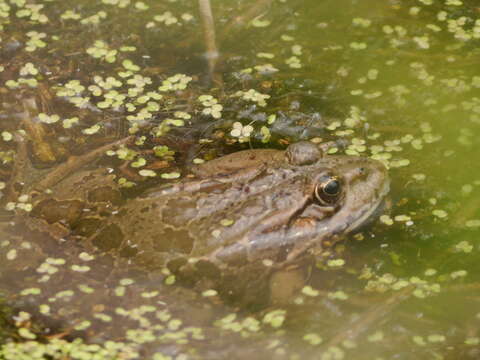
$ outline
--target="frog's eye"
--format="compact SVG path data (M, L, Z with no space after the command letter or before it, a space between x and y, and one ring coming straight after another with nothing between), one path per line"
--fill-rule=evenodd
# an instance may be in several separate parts
M330 205L335 202L338 197L341 193L341 189L342 185L340 179L335 176L329 176L322 179L320 183L316 185L315 190L315 196L318 201L322 204L326 205Z

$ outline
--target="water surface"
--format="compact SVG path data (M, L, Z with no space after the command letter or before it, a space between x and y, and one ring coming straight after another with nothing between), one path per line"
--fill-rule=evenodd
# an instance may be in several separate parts
M205 60L200 17L195 3L184 1L103 1L0 2L3 27L0 60L1 171L6 221L10 221L12 213L28 210L29 198L8 198L9 180L20 157L16 141L25 129L33 167L25 182L31 186L71 154L79 155L133 133L137 143L128 150L113 152L91 164L110 167L137 186L127 196L135 196L135 191L182 174L184 163L195 157L206 159L247 147L282 147L301 138L317 141L347 139L350 144L344 152L372 156L387 163L392 181L392 210L361 235L346 241L330 259L319 259L304 289L287 304L273 305L259 312L221 305L219 301L176 286L158 285L165 274L138 275L120 271L105 278L111 263L93 262L88 277L79 271L55 280L55 267L72 266L59 260L69 252L37 239L6 236L1 240L5 297L18 313L13 338L22 342L4 345L2 356L13 360L15 351L29 351L27 345L44 352L67 348L66 342L78 337L102 346L105 358L121 358L116 347L125 350L121 356L160 359L208 358L407 359L476 359L479 355L478 229L480 222L478 194L480 182L475 149L480 119L478 52L480 25L478 5L472 1L278 1L260 10L256 19L238 27L231 25L232 16L247 16L254 2L242 1L213 2L220 58L217 71L224 83L210 83ZM158 139L165 135L176 136L167 145L178 154L175 163L165 154L157 158L146 150L163 143ZM25 123L25 106L34 99L37 108L29 114L34 123L44 123L45 134ZM52 330L44 330L30 323L28 312L48 323L50 313L44 305L51 307ZM243 99L250 88L271 98ZM201 95L213 95L224 108L213 107L214 101L197 99ZM33 342L34 335L47 334L48 346ZM76 343L74 351L101 352ZM32 264L43 264L44 272L27 268ZM53 281L41 281L50 268ZM239 135L231 130L241 127L248 127ZM166 83L161 82L176 74L183 74ZM43 294L56 292L55 300ZM104 308L91 308L93 302ZM71 358L82 358L72 351Z

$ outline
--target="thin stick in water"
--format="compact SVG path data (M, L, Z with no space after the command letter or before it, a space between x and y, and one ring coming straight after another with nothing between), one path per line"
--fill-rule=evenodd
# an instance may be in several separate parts
M219 54L216 44L215 29L213 14L211 9L210 0L199 0L199 5L203 28L204 36L206 47L206 54L205 54L208 64L209 76L212 81L221 81L215 73L215 70Z

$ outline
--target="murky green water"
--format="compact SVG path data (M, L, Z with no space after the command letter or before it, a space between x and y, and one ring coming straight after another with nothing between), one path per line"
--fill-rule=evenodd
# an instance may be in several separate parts
M0 71L1 178L5 225L14 220L11 214L28 211L32 198L12 198L12 193L22 196L22 190L9 188L10 176L19 172L17 139L24 129L30 141L28 151L34 164L25 186L33 186L71 154L79 155L133 133L136 144L93 162L98 167L112 166L127 187L133 181L140 189L182 174L185 159L210 157L250 146L280 147L297 139L350 140L345 152L373 156L390 166L392 210L360 237L347 240L330 261L319 260L303 290L292 297L290 304L274 304L257 313L220 304L219 300L175 286L164 286L165 274L110 273L109 261L92 262L86 276L78 266L71 273L61 270L73 266L61 261L83 251L79 246L73 252L48 241L9 233L0 241L2 282L1 291L19 314L13 320L17 330L7 330L18 345L7 343L0 351L0 358L40 358L49 352L57 355L71 346L70 358L122 358L185 359L195 358L364 359L477 359L480 355L480 298L478 276L480 209L480 175L477 164L478 127L480 123L480 75L479 71L480 11L475 1L446 0L390 1L273 1L270 7L260 8L254 21L238 28L229 25L233 17L249 14L253 1L212 1L221 57L216 71L223 77L223 86L208 83L200 21L196 2L180 1L143 2L117 1L0 1L1 42ZM178 154L175 163L159 148L160 157L148 152L165 135L173 136L167 145ZM24 119L25 108L35 98L35 121L43 122L44 134ZM77 337L102 345L103 349L68 343ZM213 95L224 108L215 107L215 101L197 99L201 95ZM186 75L161 83L178 72ZM232 129L244 127L240 136ZM247 98L249 88L258 91Z

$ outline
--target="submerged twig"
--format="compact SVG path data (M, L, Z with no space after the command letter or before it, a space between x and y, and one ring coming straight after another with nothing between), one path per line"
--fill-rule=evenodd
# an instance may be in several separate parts
M415 288L414 286L409 286L400 291L395 293L384 302L378 305L373 306L362 314L360 316L357 320L349 324L328 342L325 344L324 349L327 350L330 348L338 346L346 340L353 340L370 329L371 326L382 318L388 313L390 312L401 303L409 298Z
M199 5L200 13L202 21L206 50L205 56L207 60L210 80L221 85L222 81L220 75L215 72L216 68L217 61L219 56L219 52L216 44L215 27L213 15L210 3L210 0L199 0Z
M126 143L134 137L130 136L114 142L104 145L85 154L78 156L70 156L67 161L59 165L42 180L33 186L34 190L43 191L53 186L61 180L90 162L103 155L107 151L115 147Z

